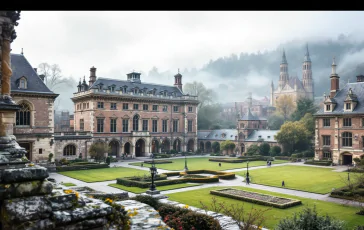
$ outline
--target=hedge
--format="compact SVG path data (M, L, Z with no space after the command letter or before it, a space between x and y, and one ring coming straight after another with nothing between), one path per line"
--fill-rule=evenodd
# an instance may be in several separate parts
M246 160L240 159L236 159L220 158L210 158L209 161L218 162L234 163L240 163L248 161Z
M245 161L261 161L259 160L265 161L269 160L270 161L274 161L274 158L269 156L264 156L258 155L256 156L240 156L237 158L241 159L245 159ZM276 156L275 159L278 159Z
M274 203L267 201L260 200L248 197L245 197L236 195L228 194L221 192L221 191L226 189L221 189L219 190L211 190L210 193L211 194L220 196L249 202L262 205L275 207L278 208L283 209L291 207L302 204L303 203L299 200L291 199L288 200L292 200L291 202L284 204L280 204ZM283 197L272 196L272 197L281 198ZM250 193L254 193L256 192L252 192ZM257 193L255 194L259 194L261 193ZM265 195L267 194L263 194L261 195ZM289 198L285 198L283 199L287 199Z
M60 166L56 167L56 170L60 172L63 171L70 171L81 170L92 169L109 168L109 165L105 164L83 164L85 165L80 165L64 166L65 167Z
M180 176L180 172L176 171L178 172L168 172L162 173L166 175L168 176L166 177L175 176Z
M351 168L348 170L345 171L348 172L349 171L350 172L363 173L364 172L364 168L358 167L353 167L355 168Z
M180 172L181 177L182 176L188 174L210 174L217 175L219 179L234 179L235 177L235 173L229 172L225 172L210 170L191 170L184 172Z
M292 159L288 156L275 156L275 159L280 160L289 160Z
M161 164L170 163L174 163L172 161L166 160L156 160L158 161L146 160L148 161L144 161L144 163L151 164L154 162L154 164Z
M223 154L217 153L211 153L210 156L223 156Z
M96 162L92 162L84 161L82 162L76 162L68 164L71 166L86 165L91 165L100 164Z
M314 161L305 161L304 164L314 165L327 166L331 166L332 162L333 161L318 161L312 160Z
M151 182L152 179L151 176L133 176L129 177L124 177L130 180L145 182ZM165 180L167 179L167 175L165 174L158 174L154 179L155 181L160 180Z
M153 154L154 158L169 158L172 157L168 154L154 154L156 153Z

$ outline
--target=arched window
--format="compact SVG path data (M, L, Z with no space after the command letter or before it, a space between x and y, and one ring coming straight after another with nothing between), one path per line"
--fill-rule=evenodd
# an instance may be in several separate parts
M347 147L351 147L352 145L352 133L348 132L344 132L343 134L342 132L342 146Z
M66 156L71 156L76 155L76 147L73 145L68 145L64 148L63 153L63 155Z
M16 113L16 126L23 126L21 125L29 126L30 124L30 115L31 113L29 105L23 102L18 106L22 107Z
M135 115L133 118L133 131L138 131L139 127L139 115Z

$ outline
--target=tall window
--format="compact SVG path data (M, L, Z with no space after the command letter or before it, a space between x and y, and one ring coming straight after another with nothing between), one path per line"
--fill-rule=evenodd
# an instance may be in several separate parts
M167 105L163 105L163 112L167 112L168 110L168 109Z
M100 108L104 108L104 102L98 102L98 103L97 107Z
M135 115L133 118L133 131L138 131L139 129L139 115Z
M138 110L139 108L139 104L133 104L133 108L134 110Z
M143 120L143 124L142 129L144 131L148 131L148 120Z
M146 111L148 110L148 104L143 104L143 110Z
M76 155L76 147L73 145L68 145L64 148L63 153L64 156L69 156Z
M123 119L122 123L123 125L123 132L128 132L129 121L128 123L129 120L127 119Z
M347 147L351 147L352 145L352 133L348 132L344 132L343 134L342 132L342 146Z
M152 107L153 111L158 111L158 105L153 105Z
M178 112L179 110L179 106L173 106L173 112Z
M323 126L326 127L330 127L330 119L328 118L323 118Z
M128 110L128 103L123 103L123 110Z
M188 112L193 112L193 107L191 106L188 107Z
M192 132L193 128L192 127L193 121L192 120L188 120L188 132Z
M167 128L168 120L163 120L162 123L162 132L167 132Z
M104 132L104 119L102 118L98 118L97 121L97 132Z
M116 110L117 108L116 103L110 103L110 109L112 110Z
M110 132L116 132L116 119L110 119Z
M157 132L157 128L158 122L157 120L152 120L152 132Z
M173 120L173 132L178 132L178 120Z
M80 119L80 123L79 127L80 125L79 130L83 131L84 129L84 119Z
M19 88L24 89L28 88L26 86L26 80L25 79L21 79L20 81Z
M330 146L331 144L331 139L330 141L331 136L325 135L323 137L322 135L323 141L323 146Z
M343 126L347 127L351 127L352 123L351 125L351 118L344 118L343 121Z
M25 125L29 126L30 124L30 114L31 114L29 106L25 103L21 103L20 106L20 111L19 109L16 113L16 125L18 126Z

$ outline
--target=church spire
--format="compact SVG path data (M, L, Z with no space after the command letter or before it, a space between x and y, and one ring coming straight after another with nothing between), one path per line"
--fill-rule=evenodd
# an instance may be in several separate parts
M281 64L288 64L286 59L285 50L283 49L282 61Z
M311 61L308 48L308 44L306 42L306 51L304 59L304 62L311 62Z
M336 70L336 66L337 66L335 62L335 57L333 57L332 70L331 76L332 75L337 75Z

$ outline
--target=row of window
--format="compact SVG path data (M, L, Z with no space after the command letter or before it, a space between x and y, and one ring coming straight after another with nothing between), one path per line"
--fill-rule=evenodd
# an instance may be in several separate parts
M117 103L110 103L110 109L112 110L116 110L117 108ZM102 109L104 109L104 102L98 102L97 104L97 108ZM143 103L142 108L144 111L148 111L149 110L149 106L148 104L144 104ZM128 110L129 108L129 104L127 103L123 103L123 110ZM163 112L167 112L168 111L168 107L167 105L163 105L162 110ZM158 111L158 105L152 105L152 111ZM173 112L179 112L179 106L173 106ZM139 110L139 104L133 104L133 109L135 110ZM193 107L191 106L188 107L188 112L193 112Z
M142 120L142 129L140 130L139 126L139 122L140 118L138 114L133 117L132 130L134 131L149 131L149 129L148 124L149 124L148 120ZM101 132L100 133L104 132L104 118L98 118L97 121L97 132ZM110 132L117 132L117 119L110 119ZM127 119L123 119L122 122L122 132L129 132L129 120ZM173 120L172 127L172 132L179 132L179 120ZM158 132L158 120L152 120L152 132ZM162 120L162 132L168 132L168 120ZM192 132L193 128L193 120L188 120L188 132ZM80 119L80 130L84 130L84 119Z
M348 132L343 132L342 135L342 141L341 146L346 147L352 147L352 133ZM323 135L322 138L322 142L323 146L330 146L331 144L331 136L329 135ZM363 136L362 138L364 138Z
M349 103L345 103L345 110L349 111L347 110L351 111L352 107L352 103L350 101ZM327 104L326 107L326 111L331 111L331 104Z
M136 95L140 94L141 95L156 95L157 90L155 89L149 90L149 92L146 88L142 89L137 88L139 87L134 87L136 88L131 89L130 93L131 92ZM177 92L173 92L169 94L168 91L164 90L166 91L161 91L160 94L166 97L169 95L174 96L172 97L177 97ZM124 87L119 87L123 94L124 92L125 94L129 91L127 91L127 86L122 86ZM100 92L106 92L105 88L104 90L102 84L98 85L98 90ZM109 86L108 88L110 91L111 92L116 92L115 86Z
M343 127L351 127L352 125L352 119L350 118L343 118ZM330 122L330 118L323 118L323 127L329 127L331 126ZM362 118L362 125L364 128L364 118Z

